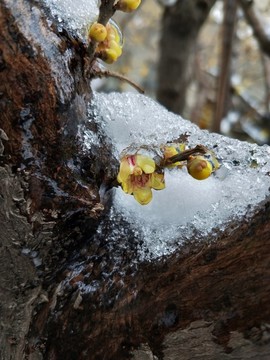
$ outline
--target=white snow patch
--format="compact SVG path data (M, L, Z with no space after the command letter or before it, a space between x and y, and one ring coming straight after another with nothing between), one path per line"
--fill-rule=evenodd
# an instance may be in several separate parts
M168 111L154 101L144 96L131 93L121 94L116 93L106 94L95 93L94 100L90 107L89 121L96 121L111 140L115 146L115 155L119 157L120 153L131 144L138 146L146 144L156 146L174 140L184 133L188 134L188 146L191 147L202 144L215 151L222 164L221 169L217 171L215 175L204 181L198 181L189 176L185 169L179 170L166 171L166 189L161 191L153 191L153 200L149 205L141 206L134 200L133 196L127 195L119 188L115 190L114 202L110 214L110 218L112 229L111 236L113 242L125 234L127 229L123 229L118 215L130 223L132 231L144 240L140 250L141 259L152 259L169 254L176 250L178 246L192 237L200 241L229 228L232 224L236 227L237 221L247 220L258 204L269 195L270 179L270 163L269 159L270 147L266 145L260 146L232 139L205 131L200 130L197 126ZM90 133L84 135L85 147L89 149L95 140Z
M50 7L52 13L56 18L61 29L62 24L68 29L73 32L84 41L86 40L86 31L87 27L97 19L99 11L98 0L44 0L48 7Z

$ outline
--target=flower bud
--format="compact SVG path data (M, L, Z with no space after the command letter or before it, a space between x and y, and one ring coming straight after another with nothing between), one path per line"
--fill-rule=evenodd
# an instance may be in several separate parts
M211 163L202 156L190 156L190 158L187 163L187 168L190 175L194 178L198 180L203 180L209 177L211 174L213 170Z
M99 23L95 22L96 23L92 24L89 30L89 38L98 42L101 42L105 40L107 36L107 31L106 27Z
M102 54L101 59L106 62L106 63L111 64L117 60L118 56L116 51L112 49L108 48L110 49L106 49Z
M119 0L117 4L117 9L118 9L124 12L131 12L137 9L139 6L141 2L141 0Z

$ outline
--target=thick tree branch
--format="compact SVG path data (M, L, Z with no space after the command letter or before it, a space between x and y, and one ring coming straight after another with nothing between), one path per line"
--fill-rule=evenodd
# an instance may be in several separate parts
M193 62L193 58L195 51L197 35L204 22L207 18L210 11L216 0L201 1L195 0L191 1L178 1L173 5L169 7L165 7L162 22L162 30L160 44L160 57L158 67L158 80L157 97L158 101L170 110L176 113L181 113L184 108L186 91L190 81L190 77L191 73L190 69Z
M214 231L213 236L201 239L191 236L178 252L158 261L145 262L137 261L143 240L126 220L126 214L117 214L124 232L119 234L110 212L97 219L103 208L99 201L106 172L113 161L109 138L104 136L98 123L89 120L88 105L91 95L89 81L82 75L85 47L77 42L76 46L66 31L59 32L56 26L51 26L46 19L40 2L32 0L1 0L0 5L0 102L1 110L0 151L0 319L0 358L17 360L26 359L126 360L131 358L131 350L146 343L157 358L167 360L199 358L198 349L209 358L216 360L231 358L261 359L261 349L265 347L269 359L269 336L268 325L270 317L269 298L270 286L269 251L270 214L269 199L259 206L254 216L239 220L224 232ZM76 142L79 124L82 130L90 130L95 136L88 153ZM255 343L255 356L243 344L240 356L233 335L236 331ZM177 330L183 335L177 343L184 339L189 348L187 356L167 339L166 334L174 335ZM194 322L212 324L197 334ZM184 336L188 332L198 342L188 342ZM185 211L185 204L180 203L178 215ZM106 210L110 205L109 191L105 205ZM204 1L197 1L203 7Z
M255 36L262 50L266 55L270 57L270 38L262 24L261 16L259 15L258 14L253 1L241 0L238 1L241 6L245 15L245 17L247 21L252 28Z

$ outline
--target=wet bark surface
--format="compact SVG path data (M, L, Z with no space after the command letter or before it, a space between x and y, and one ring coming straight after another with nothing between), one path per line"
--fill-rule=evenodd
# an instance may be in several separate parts
M87 124L87 103L91 98L91 88L84 76L85 47L65 32L59 32L54 24L50 27L38 2L22 0L18 1L5 0L0 3L0 61L1 124L0 143L0 218L1 224L0 241L0 275L1 279L0 304L0 359L96 359L180 359L191 359L197 356L203 359L265 359L269 357L270 285L269 200L258 205L258 211L248 223L243 220L237 229L227 231L218 238L206 239L201 245L191 240L175 254L156 262L142 263L134 261L140 242L124 222L128 232L115 244L108 240L111 229L105 225L109 204L100 204L99 187L106 178L106 163L112 161L107 143L88 154L83 152L76 136L78 126ZM101 233L96 230L102 220L104 225ZM31 24L35 24L35 33L31 33Z
M204 358L218 359L259 358L266 359L269 354L269 297L270 291L269 274L269 204L265 203L250 223L241 224L239 229L218 239L216 243L199 246L195 244L186 246L177 254L158 262L139 265L135 272L128 262L129 253L127 249L121 261L122 276L115 272L113 278L103 279L102 286L92 293L84 293L79 290L78 282L89 284L91 278L99 280L113 269L108 269L115 256L104 248L94 251L99 255L99 259L89 262L77 276L62 284L57 303L52 300L40 312L36 324L46 323L47 328L42 330L46 335L53 334L45 353L45 358L56 359L64 355L71 359L88 359L91 355L93 359L129 359L132 350L147 344L148 352L159 359L178 359L181 352L183 359L192 359L195 355ZM57 317L47 322L48 312L53 307Z
M24 358L26 336L33 313L33 303L47 299L41 293L42 284L46 277L51 277L62 268L76 248L81 246L84 231L93 233L96 227L98 214L95 209L99 208L98 184L89 170L92 160L78 157L80 147L75 138L78 126L86 121L86 105L91 97L91 89L88 81L82 76L85 50L83 46L63 32L59 33L55 25L50 26L36 1L3 1L0 5L0 55L1 157L1 255L0 259L1 271L1 338L0 347L1 359L20 359ZM89 165L85 169L82 164L88 161Z

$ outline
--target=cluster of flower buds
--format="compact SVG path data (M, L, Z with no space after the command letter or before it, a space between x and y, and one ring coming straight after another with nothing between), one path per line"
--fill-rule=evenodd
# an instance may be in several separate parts
M187 146L183 143L162 146L160 148L163 158L156 164L155 160L148 156L136 153L135 155L129 155L125 154L121 159L120 164L120 168L117 179L122 188L127 194L131 194L142 205L147 205L152 199L152 189L161 190L165 188L164 172L164 168L170 168L174 167L181 168L185 165L189 174L197 180L202 180L206 179L221 166L212 151L208 151L204 154L198 154L183 156L183 160L172 162L171 159L176 157L179 154L188 154L189 150L185 151Z
M122 36L121 32L115 22L114 23L111 19L106 26L96 22L92 24L89 30L88 35L89 39L94 41L98 43L96 50L97 56L107 63L111 64L111 63L115 62L122 53Z
M174 144L163 146L161 148L163 155L165 161L174 156L181 153L182 152L186 149L186 147L185 143L181 143L177 144ZM167 165L168 168L176 167L180 167L180 169L183 165L183 163L178 161L177 162Z
M94 41L94 47L96 56L101 59L105 62L109 64L113 63L121 56L122 52L122 35L120 30L114 21L110 20L106 25L96 22L91 25L88 31L88 39L90 43ZM114 10L119 10L125 12L131 12L135 10L140 6L141 0L119 0L114 6Z

